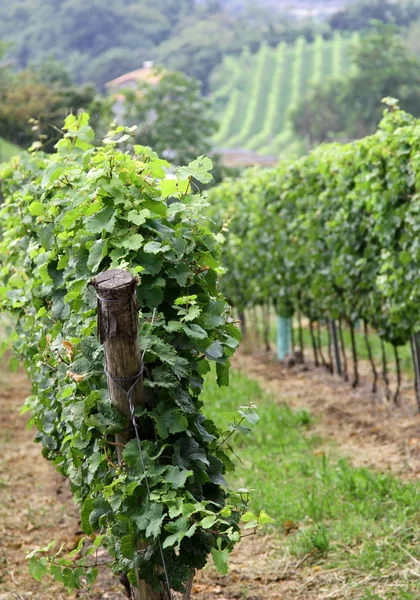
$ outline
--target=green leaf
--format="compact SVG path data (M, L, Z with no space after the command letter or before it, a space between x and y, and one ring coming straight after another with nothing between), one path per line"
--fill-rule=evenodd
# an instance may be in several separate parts
M265 510L261 510L261 511L258 517L258 523L262 526L266 524L270 523L270 524L275 522L273 518L272 518L267 514Z
M166 482L167 481L174 489L178 489L184 487L186 482L189 477L193 475L193 471L179 468L174 466L167 467L164 477Z
M104 240L98 240L91 246L87 263L88 268L93 272L96 272L99 268L100 264L105 256L107 251L107 242Z
M204 352L207 358L211 360L217 360L217 359L222 357L223 355L223 348L222 344L218 341L214 341L208 348L204 350Z
M215 515L209 515L202 519L200 523L199 524L202 528L207 529L211 528L213 526L217 519L217 516Z
M143 249L147 253L156 254L161 252L165 252L169 250L168 246L163 247L161 243L159 242L153 241L149 241L151 242L146 243Z
M116 213L113 207L106 207L101 210L92 216L85 220L85 226L87 231L93 234L101 233L104 231L111 233L115 227L116 217Z
M153 503L146 502L146 508L142 515L133 517L133 520L137 527L138 531L148 538L157 538L161 531L162 524L166 515L163 514L163 504Z
M180 543L184 537L191 537L196 529L197 525L196 523L191 525L189 519L183 516L165 525L164 529L170 533L172 533L163 541L163 548L171 547Z
M82 506L81 513L81 521L83 530L86 534L91 535L94 531L91 525L90 520L90 516L94 509L94 503L92 499L89 498L85 500Z
M29 559L28 566L30 574L33 578L40 582L43 576L48 570L46 563L45 557L38 558L40 557L33 556L33 557Z
M121 245L122 247L131 250L138 250L142 247L143 237L141 234L134 234L122 240Z
M181 179L184 178L192 177L205 184L210 182L214 178L210 172L213 168L212 160L207 157L201 156L193 161L189 163L188 167L178 167L177 173Z
M124 557L128 559L132 560L137 549L136 535L132 534L128 534L121 538L120 547L121 552Z
M224 386L228 388L229 384L230 364L227 362L225 363L216 363L217 383L220 387Z
M151 413L155 420L157 432L162 439L166 439L171 434L182 432L187 430L188 426L188 421L184 415L179 410L171 408L164 408L164 404L162 402L158 407L157 411Z
M181 326L187 336L193 339L200 339L198 340L206 339L208 336L207 332L201 327L200 326L196 324L192 324L188 325L186 324L181 325Z
M32 216L40 216L45 214L45 206L43 203L36 201L38 202L32 202L29 206L29 211Z
M211 552L212 556L217 572L223 575L226 575L228 571L228 566L229 552L226 548L224 551L215 549L217 548L212 548Z
M130 211L127 215L127 220L133 223L138 226L139 226L145 223L146 219L150 217L150 212L148 209L144 209L139 211L135 210Z

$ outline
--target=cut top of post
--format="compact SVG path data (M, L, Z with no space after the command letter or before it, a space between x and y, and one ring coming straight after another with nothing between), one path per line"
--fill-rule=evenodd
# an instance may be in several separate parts
M133 294L137 281L130 272L120 269L113 269L100 274L92 281L99 296L106 300L122 300L125 292L127 298Z
M138 326L138 307L135 292L137 280L130 272L119 269L114 269L99 274L92 282L95 288L98 298L98 334L102 344L111 338L117 335L121 335L129 337L137 336Z

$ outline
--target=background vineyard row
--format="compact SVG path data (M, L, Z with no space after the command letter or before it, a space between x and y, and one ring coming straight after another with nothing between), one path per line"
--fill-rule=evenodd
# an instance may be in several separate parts
M213 75L213 97L215 112L219 120L220 128L214 138L215 144L221 148L229 148L240 147L266 154L278 155L298 149L298 141L292 133L289 114L310 85L328 77L338 76L350 68L351 60L351 48L358 36L346 37L338 32L332 40L326 40L320 36L311 44L303 38L298 38L294 44L281 43L276 49L263 44L257 53L252 55L247 47L238 58L228 56L222 65L216 69Z

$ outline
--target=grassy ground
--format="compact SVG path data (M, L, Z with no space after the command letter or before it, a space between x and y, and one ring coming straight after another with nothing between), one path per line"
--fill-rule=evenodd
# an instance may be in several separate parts
M260 418L252 434L237 440L235 446L242 461L231 481L232 485L254 489L250 508L257 511L263 508L275 519L275 530L282 537L290 553L323 568L348 572L348 582L357 579L362 587L357 595L341 596L366 600L384 600L390 598L414 600L420 594L420 484L403 482L395 477L363 468L355 468L339 457L335 447L325 442L311 432L312 417L307 410L293 412L287 405L276 403L273 398L263 393L258 383L235 371L232 376L230 391L217 388L213 377L209 377L205 387L204 398L207 415L225 428L240 405L257 404ZM385 584L383 593L378 582Z

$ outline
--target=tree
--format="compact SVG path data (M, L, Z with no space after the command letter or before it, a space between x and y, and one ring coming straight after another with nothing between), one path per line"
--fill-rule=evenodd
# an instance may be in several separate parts
M47 152L53 151L54 145L62 135L61 125L66 115L90 109L94 123L98 127L105 116L111 116L109 100L98 96L96 90L92 85L76 86L69 74L60 63L53 61L47 61L40 70L30 69L15 74L6 68L0 71L0 137L25 148L36 142Z
M396 2L389 0L359 0L359 1L332 15L329 21L330 26L335 30L359 31L371 27L372 20L378 20L385 23L393 22L399 26L408 26L415 20L420 18L420 2L417 0L410 0L402 2Z
M383 107L381 103L382 98L389 96L398 98L402 108L415 115L420 115L420 62L410 56L407 49L400 36L398 36L394 25L383 25L377 24L376 29L368 33L355 48L353 54L354 67L342 78L324 82L311 89L291 114L294 129L297 133L306 138L310 146L331 139L353 139L360 138L373 132L381 118Z
M174 31L174 35L160 46L154 54L157 61L172 70L181 71L189 76L202 81L204 94L208 92L208 79L215 66L222 62L224 54L230 49L234 43L235 34L231 18L223 13L209 15L204 19L193 16L183 19Z
M186 164L196 156L207 153L212 149L211 138L217 128L216 124L211 115L211 106L208 100L202 97L199 82L179 72L161 71L161 78L157 84L141 83L138 90L125 90L125 103L124 122L128 125L137 125L136 141L142 145L152 147L155 151L169 159L176 164Z

